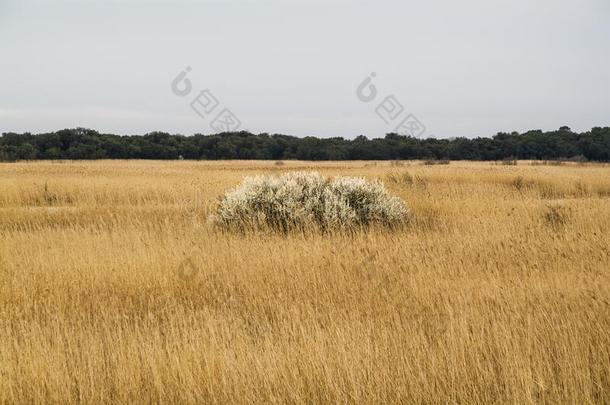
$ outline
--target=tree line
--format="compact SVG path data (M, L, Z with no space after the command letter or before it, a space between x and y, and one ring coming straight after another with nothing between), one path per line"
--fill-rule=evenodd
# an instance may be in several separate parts
M197 159L212 160L216 159L325 160L382 160L415 159L460 160L546 159L578 159L596 161L610 161L610 127L596 127L584 133L573 132L569 127L562 127L555 131L534 130L523 133L498 133L492 137L438 139L432 138L422 139L390 133L381 138L369 139L363 135L353 139L335 138L298 137L278 134L254 134L243 131L209 135L197 134L192 136L174 135L163 132L154 132L143 135L117 135L100 133L92 129L78 128L38 134L4 132L0 138L0 161L32 160L37 159Z

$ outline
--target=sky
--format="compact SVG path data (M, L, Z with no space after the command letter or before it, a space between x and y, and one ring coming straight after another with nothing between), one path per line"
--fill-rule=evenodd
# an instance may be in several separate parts
M142 134L156 130L182 134L215 133L219 123L248 131L324 137L380 137L412 119L418 124L416 137L490 136L500 131L553 130L565 125L582 132L594 126L610 126L610 2L604 0L466 0L462 1L320 0L0 0L0 132L46 132L65 128L84 127L117 134ZM232 120L220 119L231 113Z

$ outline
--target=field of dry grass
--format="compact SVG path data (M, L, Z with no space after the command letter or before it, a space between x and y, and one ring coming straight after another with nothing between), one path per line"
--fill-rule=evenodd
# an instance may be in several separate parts
M97 161L0 164L0 403L106 403L110 402L301 403L610 403L610 165L495 165L491 163L452 163L448 165L424 165L418 162L334 162L329 163ZM238 234L213 230L206 219L224 192L250 174L315 169L325 175L348 175L382 179L392 194L402 197L410 207L412 218L404 229L343 234Z

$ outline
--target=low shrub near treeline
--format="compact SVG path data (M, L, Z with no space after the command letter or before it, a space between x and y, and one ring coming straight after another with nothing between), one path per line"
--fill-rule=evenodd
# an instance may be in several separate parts
M316 172L292 172L280 175L264 175L246 178L241 184L228 192L221 201L216 214L212 216L212 223L227 229L270 229L282 231L315 228L322 230L343 230L360 228L372 225L395 227L404 223L408 216L408 210L405 204L400 198L390 196L380 181L368 181L363 178L346 177L326 178Z

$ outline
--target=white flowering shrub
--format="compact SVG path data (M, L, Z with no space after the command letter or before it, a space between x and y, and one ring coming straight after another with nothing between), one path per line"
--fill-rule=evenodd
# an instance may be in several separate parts
M238 186L226 194L220 203L217 212L212 218L213 223L226 228L249 229L270 228L284 231L314 227L324 230L354 228L377 224L388 226L397 226L406 220L408 211L402 200L396 197L391 197L379 181L369 182L362 178L340 177L328 180L316 172L294 172L277 176L269 175L248 177Z

